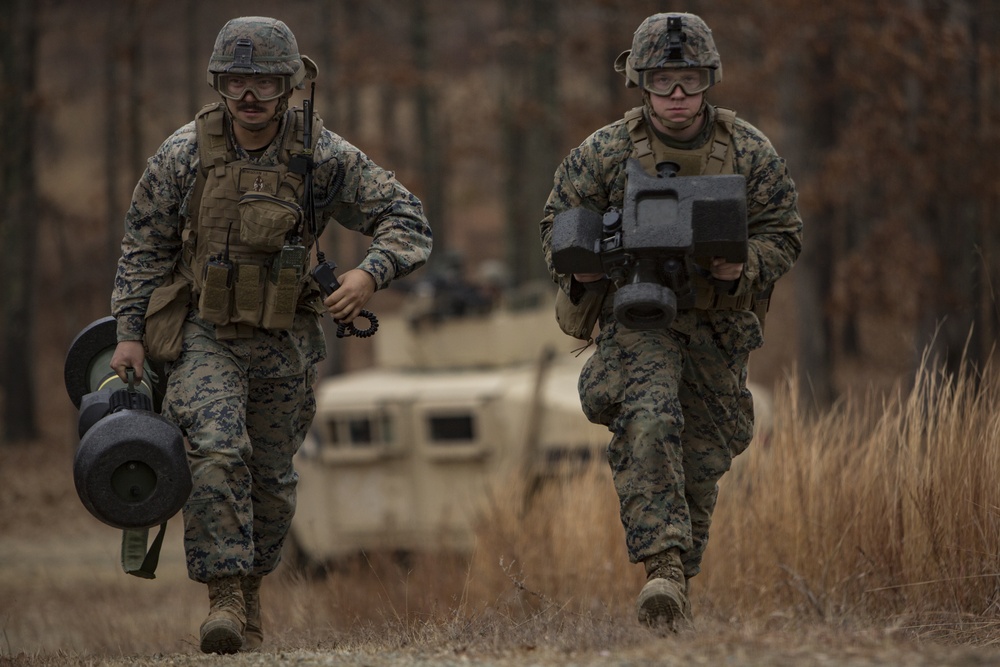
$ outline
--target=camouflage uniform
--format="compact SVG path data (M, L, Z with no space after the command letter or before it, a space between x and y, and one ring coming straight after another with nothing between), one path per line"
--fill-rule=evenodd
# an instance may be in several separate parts
M265 575L275 568L295 507L296 474L291 463L315 415L314 385L317 363L325 357L325 341L316 308L299 307L291 330L253 329L251 336L218 340L215 326L201 319L193 303L184 324L182 356L167 366L169 377L163 413L183 430L190 443L189 459L195 487L184 509L187 562L190 578L203 583L238 575ZM314 151L318 236L331 220L373 238L365 258L358 267L372 274L378 290L424 264L431 249L431 233L419 200L386 171L341 137L324 128ZM112 311L118 322L118 341L143 340L144 317L151 292L175 272L181 254L183 222L198 203L191 201L200 165L196 127L194 121L174 132L151 158L135 190L125 221L126 228L112 299ZM266 166L277 165L279 145L294 113L284 110L277 139L253 162ZM240 158L251 159L241 147L234 146Z
M605 297L596 349L581 373L579 388L583 409L591 421L607 425L613 435L608 450L631 562L643 562L670 549L680 549L685 579L698 574L717 497L717 482L729 468L733 457L744 451L751 441L753 422L752 398L746 386L749 353L762 344L762 326L751 310L682 309L667 330L629 330L615 321L611 298ZM749 253L734 295L760 293L789 270L801 250L801 225L794 183L768 139L749 123L737 118L732 128L733 169L747 179ZM540 232L552 276L575 303L587 287L552 270L551 229L555 215L578 206L599 212L623 205L626 181L625 162L636 150L624 119L598 130L568 155L557 170ZM656 137L671 149L697 149L713 139L718 111L708 104L706 126L692 142L682 145L659 133ZM653 133L646 106L645 126Z

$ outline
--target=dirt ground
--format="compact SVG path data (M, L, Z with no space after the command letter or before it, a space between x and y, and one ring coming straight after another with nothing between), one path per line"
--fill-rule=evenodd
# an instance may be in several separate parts
M477 665L502 667L607 665L620 667L641 665L822 666L1000 666L1000 651L989 648L913 642L905 628L847 627L835 622L801 621L792 617L731 618L714 602L695 595L696 625L684 633L663 637L639 628L629 610L607 609L586 617L547 607L527 616L512 616L509 601L471 610L443 589L421 609L438 608L432 616L418 610L415 591L419 568L409 573L415 590L391 596L390 581L374 581L358 593L345 582L289 576L268 578L264 591L267 639L262 653L224 657L200 655L195 634L208 605L204 587L189 580L184 569L179 517L170 522L156 580L142 580L123 574L119 562L119 532L90 517L77 498L72 479L73 434L59 432L36 444L0 447L0 667L72 665L155 666L220 665L355 666Z

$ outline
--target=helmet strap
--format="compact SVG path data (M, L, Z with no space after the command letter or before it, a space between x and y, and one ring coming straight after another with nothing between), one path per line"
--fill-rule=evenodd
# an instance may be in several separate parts
M683 122L670 121L659 116L655 111L650 101L650 93L644 90L643 95L644 105L649 116L654 118L667 128L674 130L683 130L690 127L703 118L707 109L707 95L702 95L702 102L697 112L692 118L687 121Z
M278 122L279 119L283 117L288 108L288 104L291 92L280 98L276 108L274 117L272 119L273 122Z

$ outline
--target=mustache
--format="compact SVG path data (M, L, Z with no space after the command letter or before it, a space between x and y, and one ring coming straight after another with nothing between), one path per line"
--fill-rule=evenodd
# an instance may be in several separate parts
M265 110L262 106L256 103L242 103L242 102L237 105L237 110L241 111L264 112Z

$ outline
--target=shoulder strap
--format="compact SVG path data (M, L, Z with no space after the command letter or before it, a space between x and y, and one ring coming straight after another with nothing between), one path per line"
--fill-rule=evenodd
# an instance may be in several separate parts
M281 160L286 163L290 155L305 148L312 150L316 147L323 129L322 119L314 112L312 123L312 146L304 147L304 109L296 107L291 108L293 126L286 133L283 146Z
M224 129L224 111L221 103L215 103L203 107L196 116L196 122L200 167L203 172L215 167L219 176L224 175L228 149Z
M163 522L160 526L157 534L147 552L147 545L149 528L123 530L121 556L122 567L126 573L140 578L151 579L155 578L155 570L157 566L167 523Z
M727 173L727 160L731 161L732 157L729 153L732 137L732 131L736 116L736 112L730 109L720 107L716 107L716 125L712 140L712 144L705 170L705 174L712 175ZM730 167L728 173L733 172Z
M656 174L654 153L645 125L643 107L636 107L625 113L624 120L634 147L634 157L638 159L644 170L650 174Z
M727 162L731 164L732 158L729 150L732 142L732 133L736 115L734 110L716 106L716 126L704 171L704 175L715 175L732 172L732 168L727 169ZM634 147L634 157L639 160L646 172L652 174L656 174L654 150L648 134L642 107L635 107L625 114L624 120Z
M722 107L715 107L717 114L717 122L725 125L728 131L731 132L737 115L734 110Z
M196 115L195 120L199 165L194 190L189 201L188 215L181 233L183 241L188 241L197 225L200 212L200 204L206 183L208 170L214 167L219 175L224 174L227 154L227 148L224 127L224 111L220 102L204 106ZM189 250L185 242L185 248Z

